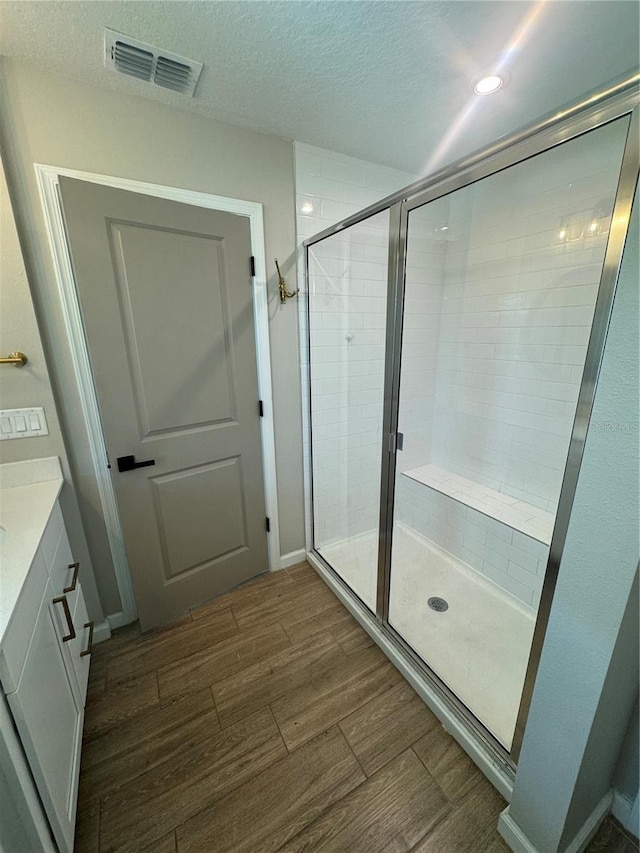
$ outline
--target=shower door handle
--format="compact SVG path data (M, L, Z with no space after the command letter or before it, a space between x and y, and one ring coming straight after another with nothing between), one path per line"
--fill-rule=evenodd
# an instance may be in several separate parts
M403 445L404 437L403 433L398 432L396 433L389 433L389 452L392 453L403 450Z

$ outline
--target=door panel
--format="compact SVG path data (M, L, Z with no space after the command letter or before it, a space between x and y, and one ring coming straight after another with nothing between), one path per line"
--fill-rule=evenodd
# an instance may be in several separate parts
M232 553L247 550L247 526L242 497L242 476L240 458L237 457L151 479L163 537L167 581L200 566L223 559ZM212 526L211 517L217 522Z
M61 177L60 188L78 292L140 619L144 629L160 624L268 569L253 313L249 226L247 218ZM153 466L118 472L116 458L133 454L137 461L156 460Z
M225 265L222 241L207 235L195 235L122 223L109 222L109 234L113 251L121 316L132 373L141 435L145 437L181 428L195 428L234 419L233 389L236 383L233 368L229 311L225 301L227 285L224 281ZM203 366L203 370L194 373L192 382L186 383L184 357L188 349L189 364ZM187 268L190 283L189 296L185 299L184 279ZM162 310L148 310L159 302ZM212 352L213 340L221 352Z

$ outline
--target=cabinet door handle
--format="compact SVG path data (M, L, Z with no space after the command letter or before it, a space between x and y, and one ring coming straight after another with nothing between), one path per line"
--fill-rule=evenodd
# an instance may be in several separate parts
M75 589L77 584L79 569L79 562L73 562L75 563L69 564L68 568L73 570L73 574L71 584L63 589L63 593L67 594L73 592Z
M89 635L86 649L80 652L80 658L91 654L92 652L93 637L94 627L94 621L92 621L85 623L83 627L85 628L89 628Z
M75 638L76 634L66 596L64 595L53 598L52 602L53 604L62 603L69 633L62 637L63 642L69 641Z

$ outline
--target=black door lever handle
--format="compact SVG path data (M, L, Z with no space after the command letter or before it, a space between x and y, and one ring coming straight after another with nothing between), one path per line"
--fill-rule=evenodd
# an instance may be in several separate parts
M136 462L134 455L129 455L125 456L117 457L117 467L120 472L125 472L144 467L155 466L155 459L151 459L139 462Z

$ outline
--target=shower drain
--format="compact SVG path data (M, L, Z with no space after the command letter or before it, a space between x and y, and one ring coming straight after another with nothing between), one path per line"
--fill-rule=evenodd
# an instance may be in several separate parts
M438 597L432 597L428 599L428 606L435 611L439 612L443 612L447 610L449 606L447 601L445 599Z

